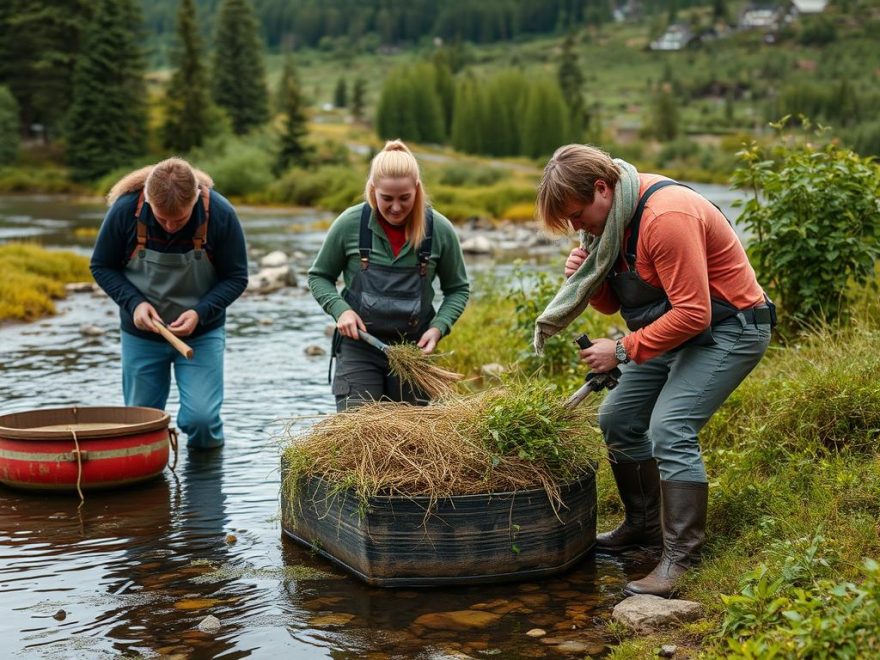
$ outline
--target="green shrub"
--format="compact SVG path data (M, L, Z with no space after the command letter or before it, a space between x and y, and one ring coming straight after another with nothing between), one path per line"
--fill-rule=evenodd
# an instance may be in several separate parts
M880 656L880 566L876 561L866 560L862 567L862 582L836 581L818 576L828 564L819 554L822 536L813 538L806 550L791 543L782 569L774 574L764 565L747 575L738 594L721 597L727 609L719 636L723 643L715 651L724 657L749 658L787 657L792 658L863 658Z
M833 142L819 148L807 141L783 142L769 156L755 143L738 154L742 165L734 172L732 180L735 187L755 194L743 206L739 222L753 235L749 251L760 281L780 297L785 310L783 321L789 328L800 329L820 321L830 321L846 316L849 304L848 287L851 282L863 284L874 279L874 265L880 250L880 224L877 219L880 190L880 171L875 163L839 146ZM785 119L777 127L784 127Z

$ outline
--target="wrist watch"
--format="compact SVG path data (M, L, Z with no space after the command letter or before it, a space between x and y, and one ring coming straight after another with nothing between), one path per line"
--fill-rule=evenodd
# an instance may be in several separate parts
M619 363L626 364L630 362L630 359L623 344L622 345L622 340L617 340L615 347L615 356Z

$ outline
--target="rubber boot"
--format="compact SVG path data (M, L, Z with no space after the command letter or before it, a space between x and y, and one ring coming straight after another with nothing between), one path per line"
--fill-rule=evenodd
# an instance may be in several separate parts
M705 532L708 498L708 484L695 482L673 481L660 481L663 531L663 552L659 563L649 575L642 579L628 583L623 591L627 596L647 594L668 598L675 594L678 581L688 570L699 562L700 552L705 540Z
M596 538L596 550L603 553L616 554L640 547L659 547L662 543L662 537L660 519L660 480L659 471L655 460L652 458L644 461L625 463L610 463L624 508L624 520L618 527L609 532L598 534Z

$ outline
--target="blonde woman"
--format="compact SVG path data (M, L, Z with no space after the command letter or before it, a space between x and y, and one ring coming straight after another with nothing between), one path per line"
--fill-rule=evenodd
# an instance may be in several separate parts
M458 238L449 220L430 208L416 159L402 141L389 141L373 159L365 189L365 202L347 209L335 220L309 272L309 288L321 307L337 321L332 354L338 360L332 386L338 411L372 400L386 399L424 404L427 398L390 374L386 355L360 339L359 331L366 331L387 343L412 341L426 353L431 353L463 312L469 295L469 285ZM433 307L435 277L439 281L444 300L437 311ZM341 273L345 282L342 292L337 291L336 282Z
M214 190L212 179L180 158L172 158L128 174L113 186L108 196L110 208L103 221L91 260L91 270L97 283L120 307L124 404L164 409L170 389L171 367L175 372L181 403L176 425L188 435L188 448L203 449L221 446L224 441L220 411L223 399L223 358L225 346L225 310L246 288L248 279L245 241L240 223L232 204ZM192 360L183 359L158 333L158 325L166 325L176 336L185 338L195 352Z

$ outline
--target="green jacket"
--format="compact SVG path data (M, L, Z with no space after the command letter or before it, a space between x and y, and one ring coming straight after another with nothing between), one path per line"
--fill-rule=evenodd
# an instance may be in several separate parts
M333 223L314 262L308 272L308 284L313 295L323 309L335 319L351 308L342 297L360 270L358 246L360 218L362 205L358 204L344 211ZM451 222L435 210L433 214L433 241L427 276L432 283L435 276L439 277L443 301L430 325L439 329L445 337L463 311L469 296L469 284L459 241ZM383 266L417 267L417 254L407 240L397 257L394 257L386 235L376 219L375 209L368 223L373 235L371 262ZM336 282L342 272L345 289L341 292L337 291ZM432 286L429 300L433 302L434 290Z

